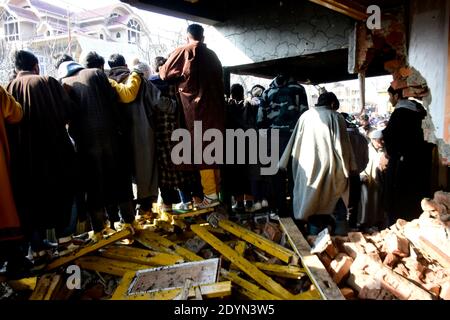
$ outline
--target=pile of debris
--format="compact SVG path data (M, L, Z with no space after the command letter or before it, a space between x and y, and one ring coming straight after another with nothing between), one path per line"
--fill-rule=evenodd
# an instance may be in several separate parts
M350 233L345 237L330 237L325 232L318 237L308 237L308 241L313 244L313 248L333 279L347 299L381 299L422 300L441 299L450 300L450 193L440 192L435 192L434 199L423 199L422 204L423 214L417 219L410 222L399 220L393 226L380 232L368 235L356 232Z
M87 300L110 299L115 300L212 299L256 299L260 300L295 299L320 299L321 295L312 282L305 269L300 266L299 256L293 249L279 223L268 215L263 219L250 215L248 219L241 220L237 223L227 219L211 209L159 215L157 219L141 218L143 229L134 234L128 229L117 232L98 242L84 247L52 261L44 270L34 277L12 281L5 279L1 281L0 294L9 299L54 300ZM126 239L133 244L124 245Z

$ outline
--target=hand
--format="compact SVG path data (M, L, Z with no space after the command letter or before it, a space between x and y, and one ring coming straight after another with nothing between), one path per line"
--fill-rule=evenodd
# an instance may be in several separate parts
M381 171L385 171L387 168L389 161L389 159L386 153L383 153L382 157L381 155L379 166L378 166Z

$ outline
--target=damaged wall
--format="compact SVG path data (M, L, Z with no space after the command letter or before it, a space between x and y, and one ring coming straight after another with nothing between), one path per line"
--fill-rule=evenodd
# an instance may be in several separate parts
M446 115L446 108L447 82L448 80L447 69L449 50L448 46L449 32L449 1L445 0L411 0L410 11L410 36L408 58L409 64L419 71L422 76L426 79L432 95L424 98L424 105L429 107L428 108L431 119L429 117L425 123L425 130L432 135L426 137L433 142L437 142L440 146L441 153L444 158L450 159L450 142L447 135L446 146L444 143L444 134L449 123L445 121Z
M224 23L215 25L216 29L227 39L254 62L295 56L348 47L348 38L353 26L352 19L317 5L305 1L281 2L275 7L269 7L263 4L250 13L242 13Z

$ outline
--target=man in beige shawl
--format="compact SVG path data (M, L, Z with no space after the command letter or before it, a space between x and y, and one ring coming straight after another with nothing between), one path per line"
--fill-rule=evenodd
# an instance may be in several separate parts
M295 219L310 222L315 221L323 221L316 224L316 232L327 226L333 226L333 215L340 199L347 205L348 201L349 181L350 171L356 167L344 118L336 111L339 107L339 101L333 93L329 92L320 95L317 106L305 112L298 122L292 136L279 164L280 169L286 169L290 156L293 156L292 168L295 185L293 195L293 210ZM320 215L320 219L311 217Z

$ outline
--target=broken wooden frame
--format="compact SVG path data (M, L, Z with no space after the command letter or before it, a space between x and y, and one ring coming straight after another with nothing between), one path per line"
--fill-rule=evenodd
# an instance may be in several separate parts
M131 295L138 293L156 292L156 291L176 289L184 287L186 280L191 279L192 281L192 286L198 286L204 284L209 284L217 282L217 280L220 264L220 259L218 258L185 263L174 265L142 270L136 272L135 276L126 294Z
M146 293L140 293L132 295L127 294L129 288L135 276L136 272L127 272L124 276L115 291L111 299L112 300L173 300L181 293L182 289L180 288L156 292ZM189 291L188 298L195 297L197 288L199 287L203 298L223 298L231 295L231 281L224 281L211 284L207 284L191 287Z

